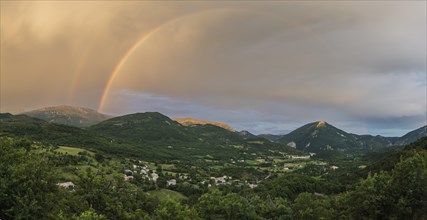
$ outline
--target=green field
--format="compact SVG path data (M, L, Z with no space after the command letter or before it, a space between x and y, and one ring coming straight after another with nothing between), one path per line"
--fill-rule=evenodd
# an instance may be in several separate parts
M93 157L94 153L80 148L68 147L62 146L55 150L58 152L71 155L78 155L78 153L82 152L86 152Z
M164 170L169 170L170 171L175 169L175 165L173 164L160 164L161 168Z

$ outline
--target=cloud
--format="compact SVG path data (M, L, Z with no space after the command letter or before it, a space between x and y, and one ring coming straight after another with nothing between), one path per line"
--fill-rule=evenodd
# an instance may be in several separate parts
M106 83L113 69L129 48L143 36L162 24L160 29L135 50L120 70L107 101L106 111L121 113L146 110L163 111L170 114L187 113L210 119L234 123L238 127L250 126L258 132L266 131L287 132L293 125L322 119L351 128L348 122L359 125L354 131L380 132L384 124L390 126L417 127L425 123L426 107L426 2L354 2L126 2L122 3L108 2L2 2L1 25L1 111L14 111L64 103L80 105L96 108ZM139 94L152 94L148 98ZM401 119L407 123L396 123Z

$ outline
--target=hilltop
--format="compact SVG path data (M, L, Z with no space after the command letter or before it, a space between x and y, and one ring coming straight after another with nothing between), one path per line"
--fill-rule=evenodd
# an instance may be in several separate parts
M200 120L192 118L173 118L173 120L174 120L181 124L185 126L198 125L204 125L208 124L218 126L230 131L234 131L236 130L229 125L225 123L219 122L210 121L206 120Z
M303 126L278 139L278 142L286 144L291 147L306 151L317 153L324 151L343 151L347 149L351 149L358 148L357 140L354 136L327 123L323 121L319 121L310 123Z
M61 105L59 106L47 107L26 112L21 113L31 117L38 118L44 120L48 122L67 125L78 127L87 127L98 123L112 117L108 115L102 114L94 110L89 108L72 106L66 105Z

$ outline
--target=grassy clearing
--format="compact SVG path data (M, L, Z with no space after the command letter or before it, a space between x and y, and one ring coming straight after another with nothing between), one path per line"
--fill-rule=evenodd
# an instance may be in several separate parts
M170 171L175 169L175 165L173 164L160 164L161 168L164 170L169 170Z
M94 153L80 148L68 147L62 146L55 150L58 152L71 155L78 155L78 153L83 152L87 152L89 155L94 156Z
M220 169L224 168L224 166L216 165L212 166L209 167L216 170L222 170Z
M245 160L246 164L251 165L251 166L259 164L257 161L253 160L246 160L246 162Z
M285 159L280 159L282 158L278 159L280 158L274 158L273 161L277 163L280 163L288 161Z
M168 171L163 171L163 173L169 175L175 176L179 173Z
M249 141L246 143L259 144L264 144L264 142L262 141Z

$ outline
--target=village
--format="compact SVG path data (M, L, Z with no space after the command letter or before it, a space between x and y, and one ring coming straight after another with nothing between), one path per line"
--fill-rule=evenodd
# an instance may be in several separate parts
M175 173L172 164L172 166L164 164L165 169L160 172L165 172L163 176L174 177L165 179L165 186L168 188L172 188L178 184L186 183L195 183L205 185L208 187L234 184L247 186L252 189L257 187L259 183L271 177L273 173L279 174L282 173L303 168L305 165L310 164L324 167L324 170L335 170L339 168L338 166L328 164L328 163L309 159L316 154L312 153L304 156L292 155L287 155L282 159L277 159L272 161L280 161L268 168L265 177L261 178L257 178L250 181L242 179L233 178L232 176L223 175L217 176L205 176L200 180L198 182L192 179L189 174L179 173ZM132 167L124 170L123 175L126 181L135 181L135 175L139 175L143 179L156 183L159 179L159 170L155 168L150 168L150 163L142 161L138 161L138 164L132 164ZM265 163L265 159L256 159L257 164L250 160L239 159L239 160L230 159L231 165L239 164L242 166L256 167L258 169L266 170L264 167L257 167L257 165Z
M171 161L168 163L155 163L146 161L130 159L124 159L124 161L107 161L111 166L113 163L116 170L114 173L121 174L124 181L138 185L151 185L151 189L175 189L181 185L197 185L206 188L231 185L244 186L254 190L260 183L276 175L281 175L287 172L292 172L297 171L309 166L321 167L325 171L333 171L339 168L336 165L314 159L315 154L311 153L307 155L292 155L281 152L276 152L281 156L256 157L252 159L248 158L239 158L241 159L230 158L227 162L208 159L201 160L203 165L194 166L192 165L176 168L183 162L177 161ZM72 166L67 170L75 170L72 172L81 172L81 168L86 167L94 170L98 169L100 164L95 161L91 152L83 153L76 150L78 148L71 148L62 147L57 150L69 154L71 151L74 156L79 156L86 155L87 161L83 163L85 165ZM226 168L231 169L241 169L243 173L249 171L258 173L256 175L250 173L244 177L234 176L225 172ZM75 184L71 178L64 178L65 181L56 184L60 187L66 188L73 190ZM71 175L64 173L64 177Z

